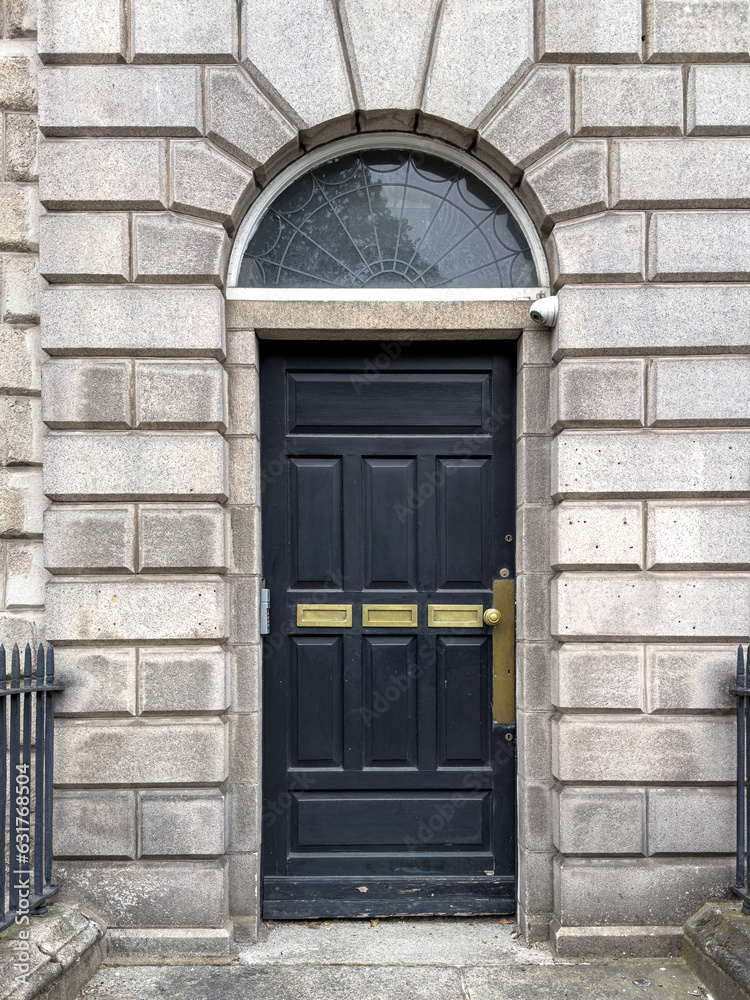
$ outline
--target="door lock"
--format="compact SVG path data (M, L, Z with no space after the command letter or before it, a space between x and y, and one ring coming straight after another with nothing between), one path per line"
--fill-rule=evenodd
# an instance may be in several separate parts
M493 607L485 611L483 616L485 624L492 627L497 626L501 619L501 613Z

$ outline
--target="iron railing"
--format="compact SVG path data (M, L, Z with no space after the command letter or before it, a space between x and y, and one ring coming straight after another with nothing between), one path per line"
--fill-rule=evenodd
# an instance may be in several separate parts
M51 645L47 646L46 657L42 646L37 647L36 672L32 673L32 649L26 644L22 674L18 645L12 650L10 683L8 687L5 648L0 645L0 835L3 857L0 872L0 931L24 916L46 912L46 901L58 891L52 884L52 803L53 779L54 692L63 689L54 684L54 651ZM34 759L32 765L32 728L34 735Z
M737 653L737 670L736 687L729 692L737 696L737 833L736 886L733 891L743 900L742 912L750 915L750 859L748 855L748 835L750 831L750 797L748 793L747 780L750 775L750 645L747 652L747 668L741 644Z

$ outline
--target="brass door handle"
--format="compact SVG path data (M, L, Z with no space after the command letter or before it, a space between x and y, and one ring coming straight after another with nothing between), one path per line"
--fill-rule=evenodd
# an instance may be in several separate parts
M490 608L485 611L483 616L485 624L489 626L494 627L498 625L501 619L501 613L494 608Z

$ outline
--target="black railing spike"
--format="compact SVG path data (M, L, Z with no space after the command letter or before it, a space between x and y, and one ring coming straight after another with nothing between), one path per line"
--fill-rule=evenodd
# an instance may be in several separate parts
M52 834L53 810L53 767L54 757L53 750L54 728L54 698L52 690L48 690L45 695L45 749L44 770L45 788L44 792L45 860L44 870L45 880L45 891L52 891L52 853L53 849ZM54 650L52 644L48 642L46 657L46 684L48 688L54 686Z
M43 691L37 691L35 698L35 758L34 781L35 804L34 823L34 895L38 897L42 896L44 881L44 717L44 705L45 697ZM42 644L38 644L36 660L36 686L38 690L44 687L45 675L44 652ZM46 906L38 908L37 913L46 912Z
M10 733L9 746L8 778L10 807L9 814L9 893L8 910L17 911L19 902L18 865L18 842L16 836L18 825L18 797L16 793L16 785L17 769L20 758L20 656L18 644L14 644L11 662L11 692L9 696Z

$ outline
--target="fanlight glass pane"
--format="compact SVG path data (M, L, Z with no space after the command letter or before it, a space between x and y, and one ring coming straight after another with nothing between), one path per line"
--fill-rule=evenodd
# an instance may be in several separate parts
M296 180L278 196L262 218L244 253L239 280L240 287L287 288L291 287L366 288L535 287L538 282L531 251L519 225L499 196L467 170L436 156L415 151L378 149L365 150L331 159Z

